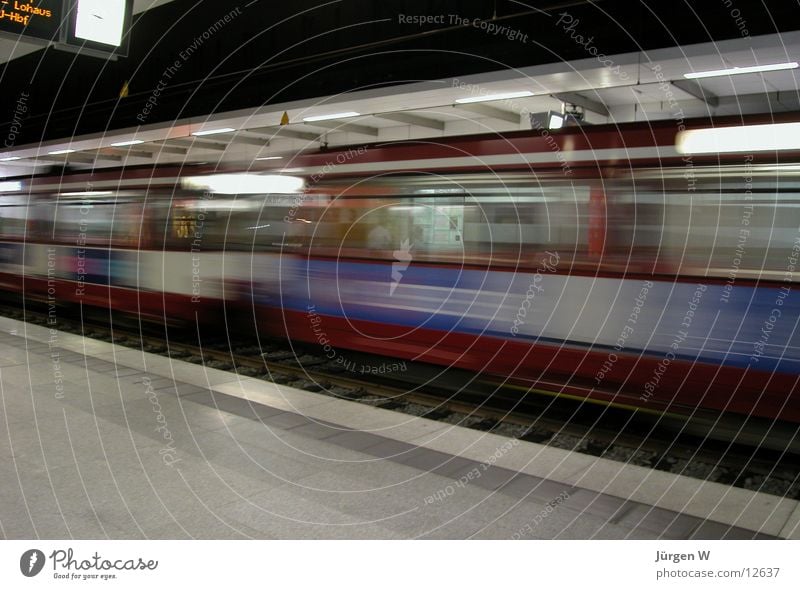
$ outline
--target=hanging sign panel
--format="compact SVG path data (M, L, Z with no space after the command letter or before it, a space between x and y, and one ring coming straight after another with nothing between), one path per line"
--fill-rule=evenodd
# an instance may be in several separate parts
M127 55L128 37L132 15L132 0L67 0L66 4L68 8L68 24L64 41L68 45L82 47L112 53L123 56Z
M20 37L50 41L59 41L59 29L64 16L64 0L0 0L0 32Z
M99 57L110 57L127 56L133 4L132 0L0 0L0 35L22 41L45 43L55 43L56 48Z

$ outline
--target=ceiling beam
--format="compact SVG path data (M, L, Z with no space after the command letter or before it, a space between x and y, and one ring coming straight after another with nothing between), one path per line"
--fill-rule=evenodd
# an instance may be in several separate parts
M35 158L37 161L46 162L52 162L62 164L74 163L89 164L94 164L99 157L100 156L93 156L88 154L74 153L73 154L53 155L42 155ZM116 161L121 161L121 157Z
M340 122L336 120L332 120L328 121L317 121L306 123L307 125L325 128L338 132L350 132L374 137L378 136L379 132L378 128L354 123Z
M287 126L271 126L269 127L264 127L249 129L247 130L251 133L264 132L270 134L266 137L271 140L277 137L284 138L305 140L311 142L317 142L321 139L319 133L314 133L292 129Z
M516 124L520 124L520 115L514 112L501 109L487 104L475 103L468 103L464 104L453 104L455 108L467 111L481 115L485 117L501 120Z
M226 151L228 147L228 144L220 142L206 141L193 138L177 138L175 139L168 139L168 144L180 146L190 149L205 149L221 151Z
M800 110L800 97L797 92L789 91L775 91L777 92L728 95L718 96L719 109L732 109L733 111L747 114L769 112L780 112ZM666 109L664 101L654 101L652 102L640 102L638 105L642 112L662 112ZM677 107L689 110L697 105L695 98L687 98L677 101Z
M124 157L135 157L147 159L152 159L153 155L152 151L140 149L107 147L94 150L96 153L101 154Z
M100 153L92 154L84 152L80 152L97 160L100 160L116 162L122 162L123 157L119 155ZM70 159L70 155L67 156L68 161Z
M8 162L0 162L0 166L6 166L10 167L19 166L34 166L32 167L46 165L42 163L43 160L38 159L34 156L20 156L20 160L15 160Z
M446 122L438 120L407 113L384 113L382 114L375 114L374 117L378 118L402 123L410 125L434 129L440 131L444 131Z
M581 107L589 111L605 116L609 116L609 112L606 106L600 102L586 97L581 94L574 92L565 92L551 95L559 101L576 105Z
M693 97L705 102L708 106L715 107L719 106L719 100L717 96L703 88L701 84L693 80L685 79L687 80L675 80L671 81L672 85Z
M169 145L164 141L154 141L143 144L137 146L138 149L152 149L154 153L162 154L187 155L189 151L187 148Z
M241 132L235 133L223 133L217 134L217 136L229 138L231 143L235 143L253 145L261 147L265 147L269 145L269 139L265 137L252 136L240 134Z

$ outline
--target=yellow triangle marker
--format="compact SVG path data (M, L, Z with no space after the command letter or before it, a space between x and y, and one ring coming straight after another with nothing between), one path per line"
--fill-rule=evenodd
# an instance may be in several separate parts
M128 97L129 93L129 84L127 80L126 80L123 85L119 93L119 98L124 98Z
M289 118L288 112L284 112L280 120L280 125L283 126L288 125L290 121Z

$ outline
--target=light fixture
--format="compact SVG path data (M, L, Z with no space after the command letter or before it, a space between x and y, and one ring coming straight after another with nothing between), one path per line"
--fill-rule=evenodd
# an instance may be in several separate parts
M684 78L691 79L743 74L764 72L777 71L797 68L800 64L797 62L789 62L785 63L771 64L746 67L736 67L724 69L700 72L693 72L684 74Z
M76 9L75 24L75 37L83 40L95 42L116 47L121 44L126 13L126 0L78 0Z
M800 150L800 123L782 123L778 124L769 124L712 128L689 130L678 133L676 140L676 150L682 154L718 153L762 151Z
M223 133L228 133L237 131L233 128L217 128L219 129L214 129L199 131L191 133L191 135L196 136L203 136L216 134Z
M325 115L320 115L302 118L304 122L310 122L330 120L337 119L353 117L361 115L360 113L353 111L348 111L346 112L336 113Z
M255 159L259 161L272 160L276 160L283 159L283 156L266 156L262 157L258 157Z
M109 196L115 193L111 191L80 191L78 192L69 192L59 193L58 196L68 197L79 196L91 197L102 196Z
M0 182L0 192L11 192L20 191L22 188L21 182L17 181L9 181L5 182Z
M458 104L462 104L509 99L533 96L535 94L530 91L520 91L516 92L511 92L494 94L477 96L457 99L454 101Z
M531 126L532 129L541 131L545 129L559 129L563 127L565 120L565 116L554 111L544 111L546 112L531 113L529 117Z
M57 150L49 152L48 151L48 155L60 155L72 153L76 152L76 150L72 149L64 149L60 150Z
M128 141L118 142L110 144L111 147L122 147L141 144L145 142L142 140L132 140Z
M229 194L258 194L281 193L296 193L303 190L305 183L303 178L293 176L246 174L219 174L215 175L187 177L183 179L182 183L185 188L204 190L212 193Z
M8 157L0 158L0 161L6 162L10 161L14 161L22 159L21 157L17 156L12 156Z

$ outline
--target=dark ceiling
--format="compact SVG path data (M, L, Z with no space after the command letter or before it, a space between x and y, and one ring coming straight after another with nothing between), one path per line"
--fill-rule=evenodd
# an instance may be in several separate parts
M324 96L362 88L587 58L586 39L603 54L614 54L800 29L800 5L797 0L750 1L746 0L630 0L574 1L400 0L381 2L358 0L312 1L241 0L240 4L215 0L177 0L137 16L131 33L129 57L114 62L47 49L11 61L3 66L0 82L0 133L5 135L18 108L20 95L27 92L26 111L15 145L134 126L142 122L153 123L304 98ZM492 25L509 27L499 34L473 25L474 19L493 19ZM437 17L433 23L421 24L406 22L410 16ZM128 80L129 96L120 99L120 88ZM470 20L460 26L452 15ZM143 118L148 99L155 102Z

